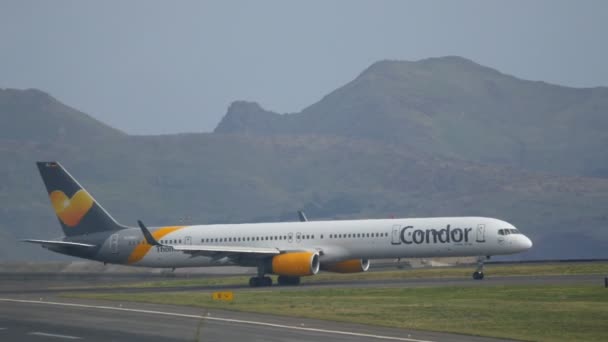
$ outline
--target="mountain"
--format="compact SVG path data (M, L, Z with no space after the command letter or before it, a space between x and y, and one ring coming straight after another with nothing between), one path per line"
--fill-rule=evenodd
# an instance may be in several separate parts
M444 156L485 163L491 163L567 175L608 177L608 133L608 88L572 88L518 79L460 57L428 58L417 62L397 61L381 61L372 65L355 79L299 113L282 115L266 111L252 103L234 103L216 129L216 133L255 134L317 134L369 139Z
M0 159L3 163L0 175L0 260L61 258L38 247L15 242L22 238L55 238L61 232L34 164L35 160L59 160L118 221L131 226L140 218L149 225L180 223L204 223L297 220L296 210L304 208L310 219L470 215L498 217L510 221L532 237L536 246L522 258L608 257L608 178L588 175L588 168L553 169L546 165L521 165L518 160L486 158L483 143L491 150L499 148L483 140L488 134L471 137L480 141L477 154L444 145L454 136L444 136L438 127L446 123L447 112L422 110L426 108L451 108L439 99L454 97L450 92L465 92L457 86L440 89L424 75L404 76L404 70L419 70L426 62L437 82L460 84L481 84L480 77L490 75L528 84L466 60L452 57L417 62L380 62L373 65L351 82L300 113L284 115L270 112L251 102L234 102L214 133L164 135L160 136L129 136L64 105L43 92L34 90L0 90ZM538 141L538 150L554 152L560 161L579 162L581 156L564 152L564 146L547 146ZM601 164L604 152L589 142L589 153ZM469 94L469 107L481 107L485 96ZM527 129L514 114L513 122L504 123L519 132ZM477 125L492 126L496 116ZM400 104L397 100L404 91L408 100ZM593 132L601 130L604 121L598 120ZM470 92L482 91L471 86L462 86ZM590 132L590 141L602 140ZM412 109L415 98L418 102L418 112ZM407 82L407 77L415 77L416 82ZM463 120L475 121L467 114ZM591 91L602 93L603 87ZM509 92L504 97L516 98ZM418 84L426 78L427 85Z
M0 122L2 122L1 139L19 142L58 143L72 140L86 142L93 140L100 140L120 138L126 136L123 132L106 125L88 115L67 106L61 103L49 95L41 91L33 89L24 90L10 89L0 89Z

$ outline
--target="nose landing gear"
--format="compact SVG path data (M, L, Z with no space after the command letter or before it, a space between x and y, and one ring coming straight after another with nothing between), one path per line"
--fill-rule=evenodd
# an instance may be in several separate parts
M484 278L484 271L483 273L484 267L484 260L486 259L490 259L490 256L485 257L481 256L477 258L477 266L476 271L472 273L472 278L476 280L483 280Z

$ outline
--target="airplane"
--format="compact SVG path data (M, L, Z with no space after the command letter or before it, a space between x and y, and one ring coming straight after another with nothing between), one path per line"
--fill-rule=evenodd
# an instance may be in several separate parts
M172 268L235 265L257 268L257 276L249 278L249 286L272 286L271 274L278 275L278 285L299 285L301 276L314 276L321 270L340 273L366 272L369 268L370 259L452 257L476 256L478 263L472 279L480 280L484 278L484 260L492 256L519 253L532 247L532 241L511 224L494 218L474 217L400 218L355 220L309 221L301 211L299 222L289 222L166 226L149 228L138 220L138 227L128 227L118 223L57 161L36 163L65 236L55 240L26 239L21 241L37 244L54 252L107 263L145 267Z

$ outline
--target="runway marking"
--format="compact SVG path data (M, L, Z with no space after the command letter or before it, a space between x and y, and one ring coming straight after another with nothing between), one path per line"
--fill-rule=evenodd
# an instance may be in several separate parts
M82 339L81 337L66 335L56 334L40 332L29 332L28 335L30 335L46 337L56 338L67 339L73 340Z
M253 325L276 328L280 328L292 330L305 331L348 336L372 338L378 339L389 340L413 342L436 342L434 341L400 337L351 332L316 328L312 328L297 326L271 323L254 321L204 316L169 312L159 311L153 310L135 309L116 307L91 305L71 303L55 302L27 300L22 300L6 298L0 298L0 301L8 302L34 304L40 304L60 306L86 308L140 313L161 315L186 318L201 319L212 321L228 322L233 323Z

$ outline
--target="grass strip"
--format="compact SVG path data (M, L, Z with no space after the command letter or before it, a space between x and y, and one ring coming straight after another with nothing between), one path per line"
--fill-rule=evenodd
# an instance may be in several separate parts
M295 291L280 291L256 292L244 290L235 293L235 300L231 302L213 301L210 293L188 292L125 294L66 294L71 297L120 301L130 301L214 308L358 323L400 328L416 329L535 341L606 341L608 333L608 289L592 286L533 285L528 286L460 287L349 289L322 289Z

